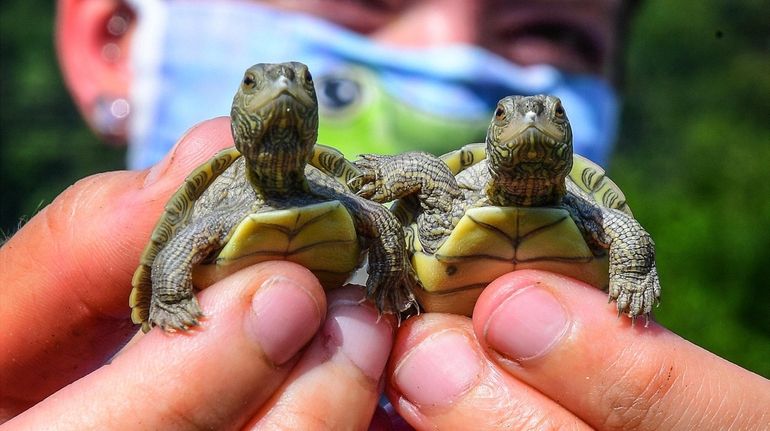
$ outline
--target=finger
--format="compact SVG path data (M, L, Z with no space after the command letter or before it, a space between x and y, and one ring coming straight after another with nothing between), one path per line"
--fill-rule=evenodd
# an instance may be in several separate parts
M343 429L366 429L372 418L379 396L379 383L390 352L393 336L393 327L388 318L380 318L372 305L361 303L364 297L362 289L350 287L333 291L328 296L329 306L327 318L323 326L287 379L269 402L262 406L249 428L260 429L336 430Z
M521 271L498 278L481 294L474 311L474 330L492 358L510 374L554 399L597 429L749 429L769 419L767 409L753 409L746 406L770 405L770 382L736 366L688 342L654 323L632 327L627 318L617 318L612 304L607 303L605 293L572 279L540 271Z
M323 291L317 279L305 268L286 262L266 262L243 270L211 286L198 296L206 317L200 328L185 334L168 334L156 328L106 366L62 389L8 423L22 429L43 429L53 423L60 429L108 429L121 428L128 424L141 429L229 429L242 426L280 384L296 361L299 352L312 338L324 319L326 303Z
M470 319L449 314L429 313L408 320L398 333L388 372L391 377L388 393L391 401L399 414L417 429L471 429L475 430L562 429L589 429L585 424L550 399L510 376L486 358L474 335Z
M96 175L79 181L33 218L0 249L0 295L3 299L0 314L3 330L0 334L0 367L4 375L0 382L3 408L18 411L43 398L69 382L93 370L114 354L135 330L129 319L128 299L132 274L138 264L140 254L166 201L190 171L220 149L232 145L228 118L220 118L202 123L188 132L166 159L148 171L134 172L123 171Z

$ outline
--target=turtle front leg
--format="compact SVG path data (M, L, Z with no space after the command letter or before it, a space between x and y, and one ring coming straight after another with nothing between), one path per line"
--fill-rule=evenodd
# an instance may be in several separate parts
M216 221L190 224L178 232L159 253L152 265L152 291L149 315L149 323L153 326L159 326L167 332L186 330L199 324L199 319L203 314L195 297L192 282L192 267L204 259L213 251L221 247L228 230L216 225Z
M365 155L354 163L360 170L362 174L351 180L351 185L358 195L377 202L383 203L406 197L410 195L416 195L423 210L428 212L439 211L445 214L451 212L454 199L458 198L461 194L455 178L447 165L440 159L430 154L422 152L408 152L393 156Z
M349 195L339 198L353 216L358 234L366 240L368 247L368 277L366 285L366 297L373 301L379 313L392 313L399 314L413 307L417 307L417 302L411 290L411 267L408 261L403 228L394 215L384 206L353 195Z
M567 182L568 192L562 202L571 210L573 219L580 229L588 243L598 248L607 250L609 262L609 301L616 300L618 313L625 313L633 320L644 313L648 321L653 306L659 302L661 288L655 261L655 248L653 240L637 220L627 214L615 209L603 207L597 204L573 183Z
M633 319L637 316L644 314L648 319L654 305L659 302L661 288L655 261L655 245L651 237L635 219L615 209L602 208L602 217L605 234L609 237L609 299L617 301L617 308L619 313L625 313Z
M609 237L610 282L609 291L609 298L617 301L618 313L625 313L632 318L644 314L649 318L653 305L657 304L660 299L660 281L658 277L658 270L655 264L655 243L652 238L635 219L617 210L609 208L602 208L602 217L605 234Z
M463 196L454 175L444 161L430 154L422 152L408 152L393 156L365 155L354 163L362 173L351 181L351 186L359 196L381 203L404 198L414 198L419 206L419 214L430 219L431 223L418 223L421 238L425 244L433 244L445 237L452 231L457 220L450 216L460 207L454 204Z
M617 301L618 314L625 314L633 320L643 314L649 319L652 309L660 300L660 282L655 264L655 245L649 233L631 216L619 210L598 205L594 200L573 183L568 181L567 186L568 192L563 201L572 213L572 217L588 243L607 251L609 256L609 300Z

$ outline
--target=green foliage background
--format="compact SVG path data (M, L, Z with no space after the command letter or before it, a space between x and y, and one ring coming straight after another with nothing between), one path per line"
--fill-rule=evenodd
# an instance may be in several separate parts
M627 54L628 63L623 120L619 146L609 172L623 189L638 219L651 233L657 244L657 260L664 290L663 301L655 316L661 323L691 341L767 377L770 373L770 286L767 275L770 264L770 88L770 2L761 0L679 1L656 0L644 2L632 32Z
M766 0L680 0L650 0L643 2L633 25L625 55L627 64L623 116L618 147L610 167L610 175L625 191L636 215L657 241L660 272L664 289L662 306L656 311L656 319L681 336L759 374L770 378L770 285L767 275L770 257L770 29L766 18L770 5ZM10 0L0 5L0 228L7 236L75 180L96 172L123 168L123 151L100 143L85 127L63 86L53 50L53 6L44 0Z

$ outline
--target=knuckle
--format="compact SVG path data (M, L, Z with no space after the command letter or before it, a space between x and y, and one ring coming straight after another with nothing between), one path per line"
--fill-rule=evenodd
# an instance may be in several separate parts
M601 396L601 402L604 407L603 411L608 412L603 424L603 428L610 429L635 430L640 429L658 429L666 419L664 405L673 402L671 390L681 370L670 358L661 358L662 355L647 355L642 351L629 348L622 353L615 362L610 365L609 375L617 376L616 381L607 388Z
M64 233L69 233L80 217L88 216L87 211L89 203L98 192L100 178L106 174L97 174L80 180L66 189L47 207L43 210L42 214L45 218L46 224L52 234L57 235Z

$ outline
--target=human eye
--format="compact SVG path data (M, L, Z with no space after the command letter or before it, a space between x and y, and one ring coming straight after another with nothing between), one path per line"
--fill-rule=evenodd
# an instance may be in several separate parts
M602 2L553 2L513 3L505 8L500 2L497 7L505 9L495 14L488 14L484 31L483 44L492 51L520 65L549 64L568 71L582 73L603 73L610 63L615 42L616 30L617 8Z

